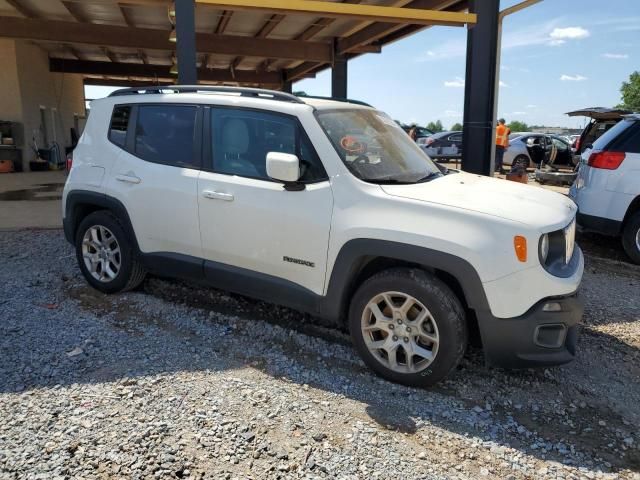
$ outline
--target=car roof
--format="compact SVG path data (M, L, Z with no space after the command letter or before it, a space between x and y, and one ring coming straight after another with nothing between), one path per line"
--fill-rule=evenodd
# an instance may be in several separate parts
M623 115L633 113L627 110L614 108L596 107L589 107L582 109L565 113L569 116L584 116L598 120L615 120L620 119Z

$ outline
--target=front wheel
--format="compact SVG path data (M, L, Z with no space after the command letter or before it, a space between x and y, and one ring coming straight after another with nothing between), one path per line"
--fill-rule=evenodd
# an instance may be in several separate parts
M523 155L518 155L514 160L512 164L512 168L521 167L525 169L526 171L530 166L530 160L527 156Z
M367 365L380 376L391 381L411 386L423 387L434 385L458 365L464 354L467 343L467 330L464 311L458 299L448 286L431 274L417 269L402 268L383 271L366 280L357 291L352 300L349 313L349 326L354 346Z
M131 241L117 218L111 213L107 211L98 211L90 214L81 222L76 233L76 254L79 266L88 283L96 289L104 293L113 293L131 290L140 285L147 273L135 257Z
M640 264L640 211L634 214L628 219L624 228L622 239L624 250L634 263Z

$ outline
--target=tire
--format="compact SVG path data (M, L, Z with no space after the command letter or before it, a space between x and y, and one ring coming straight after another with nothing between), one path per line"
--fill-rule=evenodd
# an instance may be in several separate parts
M622 243L625 251L634 263L640 264L640 211L637 211L628 218L623 231L622 239Z
M519 166L517 165L522 165L525 169L525 170L529 168L530 166L530 160L527 156L523 155L518 155L514 160L512 164L512 168Z
M393 382L416 387L432 386L445 377L459 364L466 350L468 335L464 310L459 300L449 287L434 276L422 270L406 268L397 268L381 272L367 279L358 289L352 299L349 311L349 327L354 346L366 365L380 376ZM406 315L401 314L400 306L404 306L408 311ZM381 344L386 345L389 350L378 348ZM389 305L390 301L393 305L394 311ZM408 352L417 352L411 356ZM396 365L392 365L394 357ZM415 301L411 306L408 302Z
M95 289L108 294L132 290L138 287L143 281L147 272L136 258L131 240L115 215L108 211L102 210L90 214L82 220L76 232L75 241L77 262L87 282ZM109 268L104 267L108 264Z

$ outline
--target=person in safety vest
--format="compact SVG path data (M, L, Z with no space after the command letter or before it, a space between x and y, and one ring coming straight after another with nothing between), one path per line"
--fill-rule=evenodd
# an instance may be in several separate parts
M511 132L509 128L504 124L506 123L504 118L501 118L496 129L496 137L495 144L496 142L495 163L495 171L501 174L505 174L503 167L503 159L505 150L509 147L509 136Z

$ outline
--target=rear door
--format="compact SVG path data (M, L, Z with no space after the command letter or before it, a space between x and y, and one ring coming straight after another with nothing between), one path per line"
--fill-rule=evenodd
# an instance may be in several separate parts
M125 132L121 129L110 131L110 140L121 147L120 153L109 177L107 193L121 201L127 210L141 250L146 253L162 253L179 254L197 258L202 256L199 228L197 197L197 182L201 161L200 145L201 135L201 111L199 106L164 103L160 104L143 104L115 106L116 109L128 109L130 113L129 124Z
M236 290L260 296L251 286L262 285L264 291L276 284L284 285L283 280L317 294L323 294L333 199L330 182L318 157L298 120L294 117L273 112L235 108L212 107L205 109L205 164L198 182L198 195L200 223L206 276L214 280L231 272L238 278L246 278L245 285L238 285ZM295 191L285 189L282 183L272 180L266 174L266 154L271 151L296 154L301 161L301 179L305 188Z

